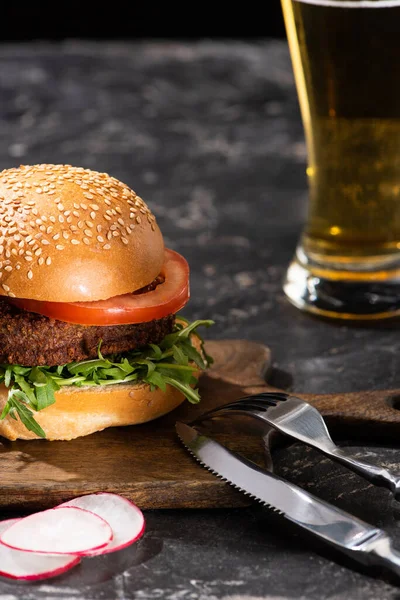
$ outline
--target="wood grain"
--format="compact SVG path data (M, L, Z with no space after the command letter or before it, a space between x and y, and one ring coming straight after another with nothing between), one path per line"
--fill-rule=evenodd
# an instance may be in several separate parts
M5 440L0 444L0 508L12 510L47 508L80 494L101 491L120 493L131 499L144 509L226 507L248 505L246 497L218 479L194 461L177 439L174 426L177 420L190 420L210 409L248 394L275 389L265 383L271 368L271 355L268 348L259 343L243 340L222 340L207 342L207 350L215 359L214 367L200 379L202 402L197 406L186 402L170 414L148 424L110 429L69 442L27 441L10 442ZM325 417L331 431L348 438L386 441L400 438L400 411L395 408L400 390L322 395L301 395L318 408ZM260 464L270 463L270 458L265 453L261 438L247 426L245 433L240 433L244 422L226 421L221 433L226 444Z
M142 509L201 507L222 507L247 505L248 499L198 465L181 445L175 433L175 421L188 420L217 405L237 398L252 389L265 385L263 375L270 368L270 353L268 348L254 342L223 341L209 343L206 350L216 358L213 369L201 378L201 405L191 405L187 402L165 417L144 425L114 428L75 440L51 442L43 440L9 442L4 439L0 446L0 508L12 510L47 508L80 494L101 491L108 491L122 494L136 502ZM232 447L261 463L264 459L263 445L258 437L246 434L238 437Z

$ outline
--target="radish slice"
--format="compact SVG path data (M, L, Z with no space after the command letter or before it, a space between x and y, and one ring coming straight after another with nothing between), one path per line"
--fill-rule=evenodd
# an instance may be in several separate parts
M124 548L132 544L144 533L145 525L145 521L141 510L134 504L125 498L115 494L109 493L99 493L78 497L60 505L61 507L70 506L81 508L92 512L107 521L113 530L113 539L103 548L86 553L87 556L94 556L113 552Z
M31 581L53 577L61 574L75 566L80 562L80 558L76 556L66 555L67 556L36 555L32 553L12 549L0 544L0 576L16 579ZM10 527L22 519L10 519L5 521L0 521L0 535Z
M0 543L20 551L56 554L71 554L84 555L88 552L106 546L112 539L113 535L109 524L102 518L88 511L75 507L61 507L39 512L19 520L4 531L0 536Z

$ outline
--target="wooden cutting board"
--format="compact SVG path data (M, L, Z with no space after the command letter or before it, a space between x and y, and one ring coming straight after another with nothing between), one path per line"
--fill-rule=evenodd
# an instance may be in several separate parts
M176 436L174 426L177 420L189 420L214 407L238 398L246 394L274 389L265 382L271 367L270 350L261 344L243 340L223 340L207 342L207 351L216 359L213 368L201 378L202 404L194 406L186 402L172 413L151 423L137 426L114 428L69 442L25 441L9 442L4 439L0 445L0 508L12 510L31 510L50 507L78 495L100 491L107 491L122 494L136 502L142 509L225 507L248 505L246 497L221 481L195 462L182 446ZM400 404L400 390L322 395L302 395L322 412L331 431L357 439L365 438L377 440L400 439L400 411L395 408ZM265 458L264 449L259 436L248 434L240 435L232 431L231 435L225 432L232 448L261 464Z

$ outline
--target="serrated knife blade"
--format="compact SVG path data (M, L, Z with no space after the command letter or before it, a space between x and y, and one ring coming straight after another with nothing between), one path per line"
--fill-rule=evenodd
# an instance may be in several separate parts
M213 473L248 495L262 503L269 508L279 512L287 519L321 539L346 553L359 562L365 564L374 564L387 567L400 576L400 554L392 548L391 540L385 532L326 502L274 474L265 471L244 457L235 453L196 428L181 422L176 422L176 429L178 436L184 445L199 462Z

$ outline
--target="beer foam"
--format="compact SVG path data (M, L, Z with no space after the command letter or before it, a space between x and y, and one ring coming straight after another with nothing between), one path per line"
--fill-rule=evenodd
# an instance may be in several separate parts
M309 4L328 7L347 8L362 9L360 8L381 8L400 7L400 0L359 0L361 1L353 0L295 0L293 1Z

